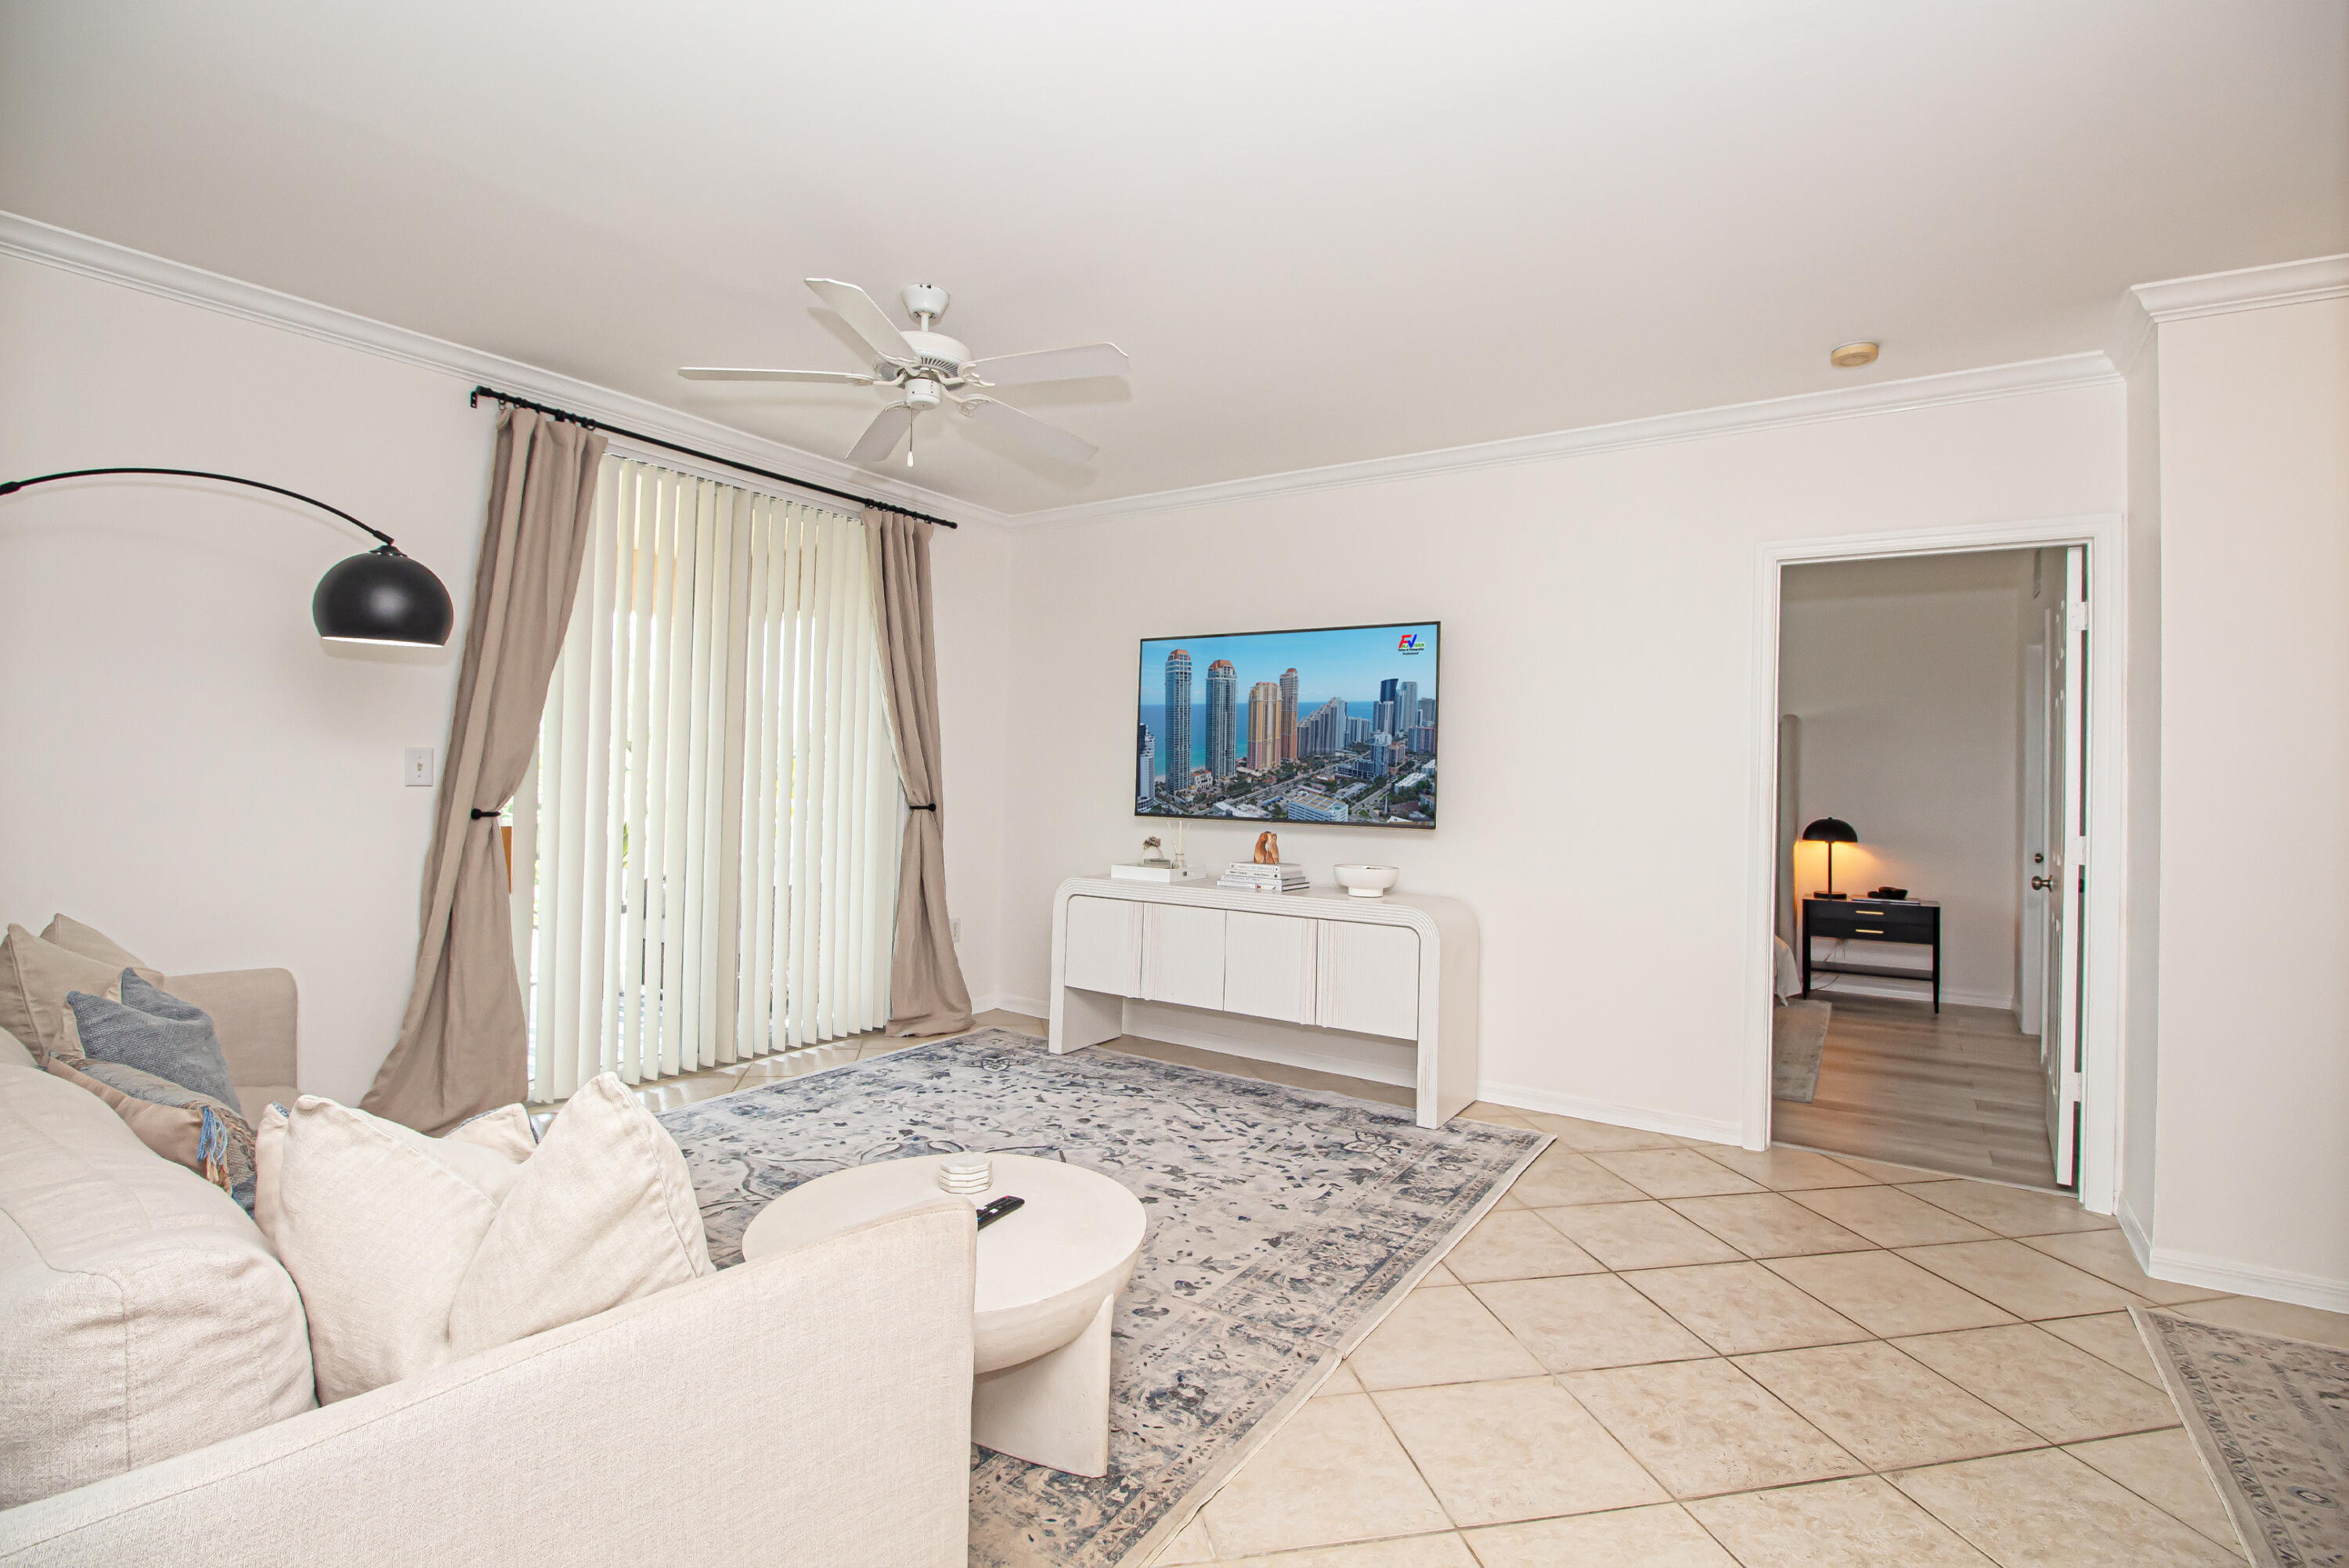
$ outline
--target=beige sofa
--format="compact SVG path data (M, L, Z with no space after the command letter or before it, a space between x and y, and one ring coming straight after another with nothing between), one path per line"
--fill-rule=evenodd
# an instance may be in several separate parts
M968 1206L942 1201L799 1252L735 1268L410 1379L145 1463L130 1439L133 1468L0 1511L0 1563L347 1564L782 1564L959 1568L966 1563L974 1240ZM138 1369L143 1304L172 1268L233 1265L241 1281L272 1285L266 1243L217 1189L148 1151L95 1096L16 1061L1 1040L0 1183L0 1409L20 1460L29 1411L12 1407L45 1370L37 1326L60 1298L120 1314L121 1367ZM249 1108L293 1094L295 991L283 970L168 978L165 988L212 1011L233 1078ZM126 1370L120 1398L136 1428L141 1372Z

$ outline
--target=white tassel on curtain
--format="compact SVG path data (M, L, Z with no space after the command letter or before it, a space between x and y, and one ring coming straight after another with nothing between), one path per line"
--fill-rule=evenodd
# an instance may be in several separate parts
M543 720L538 758L514 802L516 891L535 866L535 899L516 898L517 954L528 954L534 1099L561 1099L603 1070L638 1083L886 1025L901 797L885 706L863 521L848 515L610 455L603 463L588 562Z

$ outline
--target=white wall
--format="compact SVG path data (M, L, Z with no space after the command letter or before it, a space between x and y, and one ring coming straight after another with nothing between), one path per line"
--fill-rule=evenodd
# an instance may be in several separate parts
M2142 336L2127 369L2131 678L2128 697L2127 912L2131 942L2124 1001L2124 1051L2127 1065L2121 1110L2119 1192L2116 1213L2141 1253L2148 1247L2156 1213L2161 941L2163 693L2161 469L2158 341L2150 322L2139 320Z
M2162 625L2158 1124L2153 1258L2174 1270L2251 1271L2274 1293L2349 1311L2349 820L2344 781L2349 779L2349 297L2165 322L2158 330Z
M1888 883L1941 904L1943 1001L2005 1009L2013 1006L2017 962L2022 663L2017 634L2031 588L2032 552L2012 551L1802 565L1786 568L1782 587L1780 709L1802 718L1798 823L1830 815L1853 822L1862 841L1836 848L1837 888L1856 893ZM1850 962L1926 970L1930 954L1920 947L1850 943ZM1826 845L1799 844L1795 851L1798 889L1806 894L1825 885ZM1828 987L1920 999L1922 985L1825 975Z
M83 466L143 464L221 469L302 490L370 521L441 576L457 602L459 634L446 653L324 648L309 624L309 595L326 566L368 542L335 519L254 492L160 480L47 486L0 500L0 918L38 928L60 909L89 922L167 971L283 965L301 986L304 1086L347 1100L363 1093L398 1026L412 969L433 790L401 787L403 747L444 747L488 476L494 409L466 407L468 379L26 261L0 256L0 475L19 476ZM991 911L1000 822L1000 605L1008 550L999 530L968 526L936 543L951 900L957 911ZM964 952L975 990L992 984L991 923L966 921Z
M1051 764L1022 767L1006 799L1003 987L1039 999L1048 985L1050 892L1060 879L1133 857L1146 829L1130 814L1135 645L1144 635L1441 618L1444 716L1442 825L1432 833L1288 826L1283 851L1325 879L1334 861L1371 858L1398 862L1407 886L1464 897L1483 928L1483 1074L1492 1094L1736 1136L1745 1002L1756 547L1763 541L2118 511L2123 500L2123 398L2116 383L1718 436L1524 464L1020 531L1013 537L1010 751ZM1249 830L1195 825L1194 859L1234 859Z

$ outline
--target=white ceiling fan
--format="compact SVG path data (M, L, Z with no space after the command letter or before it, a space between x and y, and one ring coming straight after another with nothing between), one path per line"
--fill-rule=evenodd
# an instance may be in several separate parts
M966 416L1061 460L1081 464L1099 449L1076 436L973 389L1092 377L1124 376L1130 365L1118 346L1105 343L974 359L964 343L931 329L950 303L947 290L933 284L908 284L899 295L905 309L918 325L910 333L897 328L864 290L845 282L812 278L803 281L879 356L871 372L693 366L679 369L680 377L696 380L830 383L882 387L903 392L902 398L886 406L847 453L851 460L873 465L885 461L904 440L908 468L913 465L912 434L916 417L951 399Z

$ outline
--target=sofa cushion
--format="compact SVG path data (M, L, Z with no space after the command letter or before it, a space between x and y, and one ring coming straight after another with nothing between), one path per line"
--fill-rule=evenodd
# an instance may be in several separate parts
M0 1506L11 1506L165 1459L283 1419L315 1405L306 1328L299 1294L252 1222L223 1191L153 1153L98 1098L45 1072L0 1063Z
M260 1127L256 1215L299 1285L306 1306L320 1399L329 1403L712 1273L699 1213L683 1157L666 1130L614 1078L606 1074L576 1092L535 1146L523 1108L509 1108L436 1139L316 1097L303 1097L287 1115L272 1107Z
M190 1170L228 1192L248 1214L254 1209L255 1131L235 1109L206 1095L138 1068L61 1052L50 1056L47 1071L101 1099L158 1155Z
M122 967L76 953L35 936L22 925L10 924L0 943L0 1027L13 1035L40 1059L54 1049L79 1050L75 1021L65 997L76 990L119 1001Z
M0 1064L30 1068L37 1066L30 1050L14 1034L0 1028Z
M320 1097L303 1096L278 1127L274 1112L265 1115L260 1140L259 1204L279 1256L298 1284L307 1314L319 1398L327 1404L427 1370L449 1361L449 1305L516 1171L512 1161L471 1141L437 1139Z
M453 1297L449 1322L451 1351L460 1357L560 1326L714 1272L689 1171L671 1135L613 1075L605 1074L581 1087L563 1107L504 1199Z
M243 1113L212 1021L203 1011L140 979L135 971L125 969L119 976L119 1000L73 991L67 996L79 1036L80 1054L99 1061L119 1063L170 1080Z
M128 967L150 984L160 985L164 976L95 928L57 913L40 934L40 940L104 964L115 974Z

